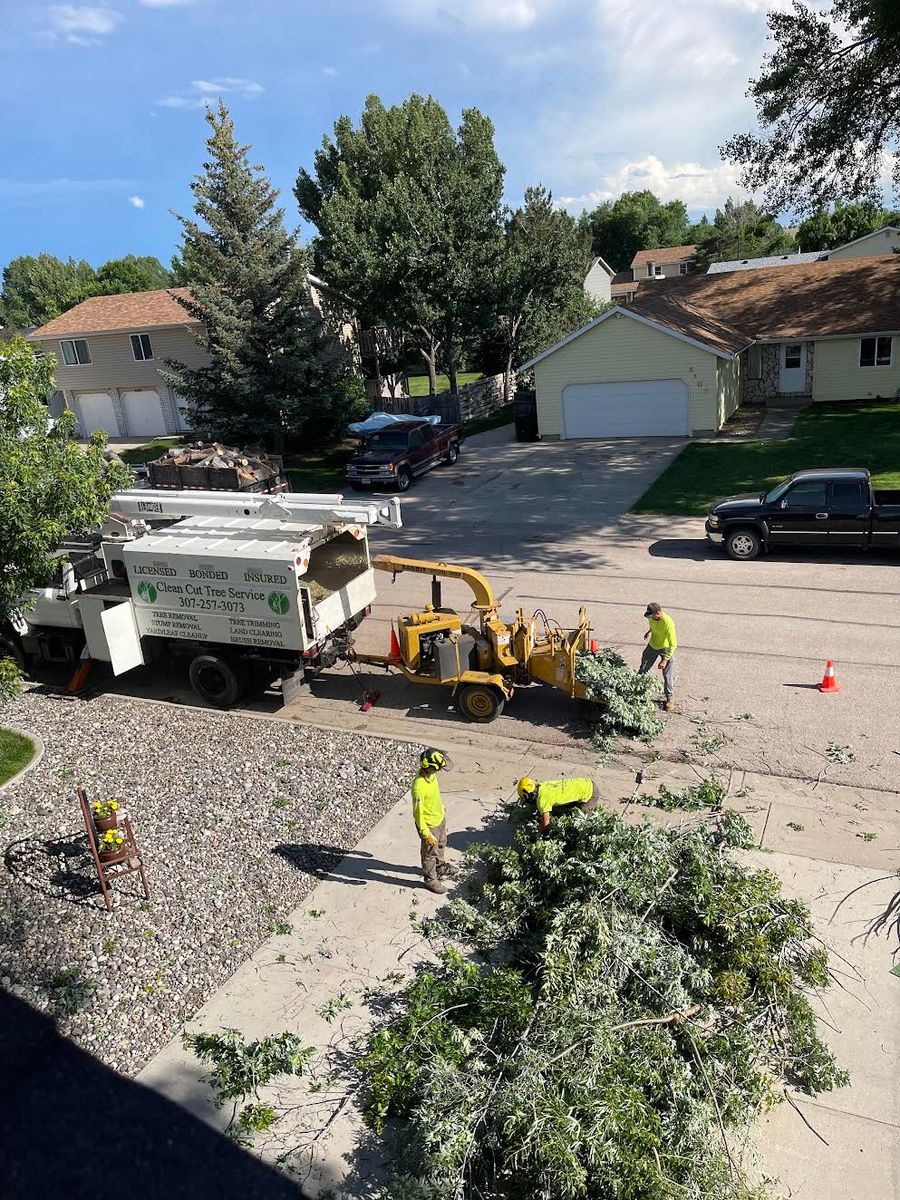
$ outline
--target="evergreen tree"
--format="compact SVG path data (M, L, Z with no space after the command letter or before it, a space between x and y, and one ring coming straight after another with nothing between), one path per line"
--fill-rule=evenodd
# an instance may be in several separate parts
M167 361L169 382L186 401L191 422L230 440L282 449L286 435L329 437L358 412L362 396L362 382L355 376L351 352L313 305L307 281L307 262L294 234L285 230L283 209L277 206L277 194L261 167L249 163L249 148L236 142L233 122L223 102L208 112L208 159L191 186L195 197L195 217L179 217L184 231L180 256L192 285L192 296L181 303L200 323L194 336L210 358L209 365L198 368Z
M728 197L723 208L716 211L714 221L703 230L698 227L700 237L696 243L695 266L696 270L705 270L711 262L732 260L788 253L794 249L793 237L769 214L763 211L751 200L740 202Z

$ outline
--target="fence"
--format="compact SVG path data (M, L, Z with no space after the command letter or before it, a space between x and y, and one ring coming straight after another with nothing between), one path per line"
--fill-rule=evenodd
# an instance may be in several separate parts
M461 423L493 413L504 405L504 375L500 373L461 387L456 394L444 393L433 396L412 397L405 395L398 398L380 397L377 402L382 411L398 414L404 413L416 415L440 415L442 422L446 424Z

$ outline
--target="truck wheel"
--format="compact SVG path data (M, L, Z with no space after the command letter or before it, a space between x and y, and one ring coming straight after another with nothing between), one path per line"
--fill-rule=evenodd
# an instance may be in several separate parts
M190 662L189 676L192 687L198 695L212 705L221 708L228 708L237 702L246 689L247 675L240 666L224 656L214 655L199 655Z
M408 491L412 481L411 471L408 467L404 466L399 468L396 479L396 487L399 492L404 492Z
M504 708L505 701L503 696L494 688L487 685L477 684L469 684L460 689L457 701L459 710L467 720L477 723L488 723L500 716Z
M451 442L447 452L446 461L449 465L453 465L458 460L460 453L460 449L459 444L455 442Z
M751 528L738 528L728 533L725 538L726 550L730 558L740 561L748 561L756 558L759 554L761 546L760 538L757 532Z

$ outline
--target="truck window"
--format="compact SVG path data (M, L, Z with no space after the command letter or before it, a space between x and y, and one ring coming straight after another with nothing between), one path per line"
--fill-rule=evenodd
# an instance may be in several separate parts
M826 481L810 480L797 483L788 491L781 502L782 507L786 509L812 509L824 511L826 502Z
M423 431L420 429L414 429L409 434L409 449L412 451L419 449L423 444Z
M857 513L867 508L869 503L868 490L861 481L843 481L832 483L829 510L833 512L846 513Z
M366 449L390 451L405 450L407 446L408 433L402 430L393 429L379 432L368 438L365 445Z
M433 426L428 425L423 427L420 431L425 444L432 442L437 435Z

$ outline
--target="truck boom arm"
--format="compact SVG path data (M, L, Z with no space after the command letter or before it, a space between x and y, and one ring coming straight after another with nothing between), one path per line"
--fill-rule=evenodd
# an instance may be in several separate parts
M285 493L274 495L217 491L129 489L115 494L111 502L111 514L132 518L178 518L194 516L229 517L254 517L327 524L370 525L382 524L397 528L402 524L399 499L394 497L377 500L345 503L341 494Z
M405 572L419 573L444 578L460 580L468 585L474 596L474 606L482 610L496 610L497 603L489 581L480 572L468 567L424 560L408 559L390 555L378 555L371 560L374 567L395 575Z

